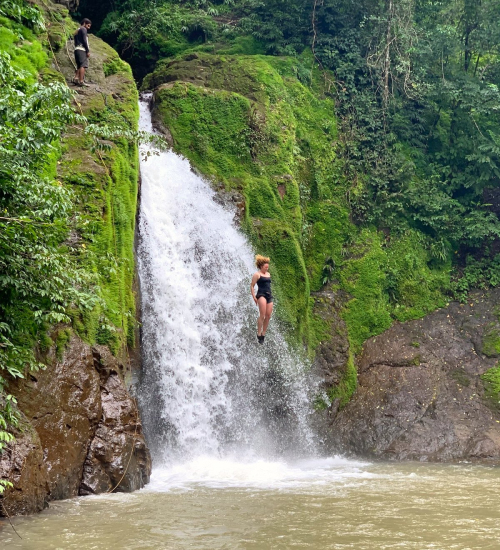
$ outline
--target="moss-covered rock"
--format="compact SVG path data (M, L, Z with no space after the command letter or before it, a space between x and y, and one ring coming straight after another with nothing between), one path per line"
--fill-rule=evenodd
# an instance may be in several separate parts
M487 370L481 377L484 385L484 393L487 404L497 412L500 412L500 363Z
M111 130L122 129L121 136L138 128L138 94L130 70L113 49L97 38L90 36L91 60L86 76L89 87L74 89L74 108L86 117L86 123L68 126L64 135L52 142L53 148L39 169L41 175L68 189L73 197L73 209L62 227L57 244L61 253L71 256L85 281L95 285L96 301L83 302L69 313L73 326L39 327L26 346L36 346L37 359L47 367L21 380L10 381L6 391L17 398L20 431L8 426L17 438L0 449L0 478L14 484L4 493L1 514L31 513L42 509L48 500L113 490L131 491L143 487L150 473L150 459L140 428L137 407L125 388L131 366L126 345L135 345L134 237L138 184L138 148L123 137L96 140L85 131L89 123L97 123ZM70 19L65 8L45 0L39 4L45 18L47 32L36 34L11 20L0 18L0 52L5 52L12 58L14 66L24 72L29 83L71 82L75 71L71 36L77 25ZM95 451L97 447L104 451L98 457ZM109 348L118 358L112 357Z
M387 329L395 319L404 320L419 317L446 303L443 293L449 283L449 266L435 261L425 249L422 235L417 231L389 236L371 227L360 228L353 223L348 196L354 191L353 182L345 181L341 164L335 153L338 137L333 99L310 58L306 53L302 59L256 55L219 55L195 51L158 64L157 69L144 80L143 89L154 89L154 116L159 127L168 129L175 149L184 155L208 178L242 194L245 200L244 226L257 251L270 255L278 300L278 313L312 351L323 338L321 324L313 314L310 293L319 291L334 278L338 280L340 289L348 293L351 299L346 301L342 314L354 352L358 352L366 339ZM297 79L299 65L313 67L307 82Z
M315 342L316 355L313 365L313 371L321 381L319 388L320 392L316 399L316 409L321 410L332 407L336 410L345 406L355 391L357 384L357 374L349 341L347 326L340 314L349 297L343 292L338 290L338 285L331 284L324 291L312 293L314 301L312 320L315 326L314 335L320 338L320 342Z
M37 38L33 31L22 25L5 17L0 17L0 51L8 54L11 58L13 67L16 69L24 72L27 82L31 83L35 82L39 71L46 67L48 60L48 56L41 43Z
M58 178L71 188L75 198L75 208L71 234L67 242L69 250L78 257L83 266L94 273L102 299L99 305L91 310L70 312L74 326L80 336L90 343L106 344L117 354L126 344L134 345L135 333L135 295L133 291L134 267L134 238L138 183L138 148L122 138L106 141L100 140L102 147L96 150L90 137L82 126L71 128L63 138L61 145L61 155L56 164ZM90 35L91 58L86 78L91 86L75 90L75 106L86 116L89 123L102 124L114 128L118 125L128 130L136 130L138 122L138 99L137 90L128 65L121 60L115 51L101 40ZM74 73L71 55L63 48L56 55L58 72L70 83Z
M500 356L500 324L494 322L487 326L487 330L483 336L481 349L482 353L488 357L496 357Z
M304 162L297 141L308 147L309 140L317 139L318 129L332 111L332 101L326 97L319 99L293 77L293 61L262 56L215 56L203 53L195 53L162 65L144 81L144 88L155 87L155 118L170 131L176 149L183 153L205 175L224 184L227 190L236 190L244 194L246 209L244 225L255 245L260 251L271 256L281 317L307 342L310 338L309 278L305 265L301 242L303 224L299 183ZM325 124L320 133L335 132L334 123Z
M490 461L497 465L500 458L500 368L497 360L478 353L480 344L494 319L492 311L500 298L499 288L489 292L472 292L467 304L452 303L418 320L395 324L383 334L369 339L357 359L358 373L358 387L353 397L343 409L331 412L327 419L329 426L323 433L329 442L329 452L340 452L392 460L445 461Z

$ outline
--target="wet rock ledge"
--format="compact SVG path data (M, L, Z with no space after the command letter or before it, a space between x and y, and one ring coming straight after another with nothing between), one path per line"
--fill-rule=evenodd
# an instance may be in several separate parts
M331 451L372 458L447 462L474 461L500 464L500 288L487 293L476 292L470 296L467 304L453 303L419 320L396 324L384 333L367 341L361 354L357 359L358 387L350 402L340 411L333 408L329 413L328 443Z
M151 469L151 459L143 434L136 403L127 390L122 374L124 368L105 346L90 346L74 335L59 358L54 348L49 354L47 369L31 373L27 379L17 381L9 390L17 397L21 415L20 429L16 434L16 441L8 446L0 456L0 478L9 480L15 485L1 498L0 515L6 512L10 515L35 513L43 509L49 501L110 491L129 492L143 487L149 480Z

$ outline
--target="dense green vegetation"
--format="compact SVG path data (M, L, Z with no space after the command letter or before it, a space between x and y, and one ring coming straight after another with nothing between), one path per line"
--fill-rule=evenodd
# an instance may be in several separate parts
M73 227L79 238L83 264L98 280L100 300L89 309L71 307L68 311L75 329L86 341L107 344L115 354L126 344L134 346L135 312L135 296L132 289L134 273L134 235L138 178L138 157L136 144L131 139L130 128L136 127L138 116L137 93L129 78L129 86L124 89L130 94L118 101L98 93L86 106L85 112L87 133L76 132L65 136L61 146L63 154L59 169L62 177L73 189L75 217ZM101 148L96 136L114 139L111 145ZM93 162L89 163L81 152L94 150ZM115 131L110 132L109 128L120 129L118 133L125 137L117 137ZM112 62L126 74L129 68L118 67L116 59ZM89 130L95 131L96 135L90 135Z
M281 315L312 350L325 336L323 323L313 315L311 293L327 284L351 296L343 311L353 351L358 352L365 339L386 329L394 322L420 317L454 298L465 300L470 288L496 286L500 283L499 165L500 143L499 0L405 0L401 1L295 0L160 0L155 3L131 0L110 3L82 0L80 13L96 17L100 32L131 64L137 78L144 79L143 88L160 87L156 97L159 115L171 131L176 147L209 177L244 194L246 207L245 228L258 250L271 255L279 290ZM356 386L347 372L344 388L334 389L344 401ZM493 336L484 347L497 349Z
M50 67L51 51L59 49L75 26L62 6L41 4L41 10L20 0L0 1L0 449L13 435L5 429L17 423L15 400L8 392L8 380L24 376L28 369L45 368L51 347L59 358L74 330L89 343L108 344L115 353L134 343L135 301L132 285L134 270L133 247L138 173L137 144L137 92L129 68L110 47L102 54L108 61L108 73L115 75L115 86L120 85L120 100L100 94L81 111L61 74Z
M73 287L73 279L79 284L86 278L72 259L60 249L65 233L65 219L71 210L71 198L69 190L62 186L56 175L59 136L66 124L79 121L71 107L69 90L58 82L47 86L37 83L38 72L46 65L47 57L34 33L43 29L43 20L40 13L34 8L25 13L21 3L13 3L12 7L1 3L0 52L0 129L0 206L2 213L0 221L0 443L13 437L2 430L15 420L12 397L3 393L6 374L14 377L21 376L26 367L39 368L33 349L38 336L48 324L67 320L66 309L70 303L81 304L90 303L90 296ZM31 28L24 26L21 22L29 24Z
M277 192L259 184L260 205L270 211L259 210L250 184L243 183L249 214L265 226L281 225L284 214L300 248L308 277L298 288L316 290L328 279L354 296L344 312L356 350L367 337L388 327L393 319L404 320L417 317L443 304L451 297L465 298L469 288L498 285L499 245L499 121L498 63L500 1L442 0L369 1L324 0L320 2L240 0L165 0L145 5L143 0L126 0L107 5L83 0L81 13L96 10L102 33L132 64L139 78L160 59L178 57L190 50L215 56L232 55L231 64L240 65L224 80L209 82L197 75L170 70L178 80L230 91L251 100L247 106L239 98L240 135L246 123L247 137L232 142L233 150L224 150L225 161L209 165L212 146L223 156L209 122L202 125L200 117L177 133L176 146L203 170L230 185L227 174L250 173L272 166L265 152L267 141L244 118L258 103L268 112L275 99L262 97L273 83L254 67L265 62L287 80L282 92L284 103L293 105L300 85L329 111L311 124L321 134L323 119L338 130L335 135L319 137L322 145L307 143L301 132L284 131L283 140L292 139L299 152L266 178L291 172L303 198L295 217L302 227L294 227L289 213L283 214ZM207 99L198 90L198 105L210 120L221 116L226 123L229 114ZM145 85L159 84L173 78L161 63ZM169 108L182 109L178 86L167 92ZM315 116L319 107L311 103L297 116L300 121L306 112ZM322 158L326 166L319 168L316 160L299 168L300 156L310 160ZM263 90L260 97L250 90L252 82ZM260 144L257 153L245 139ZM198 144L186 143L198 134ZM274 132L266 120L266 131Z
M332 154L322 146L321 135L335 135L335 122L327 119L333 105L330 100L319 100L293 77L294 61L257 56L223 57L206 54L198 54L168 65L162 65L144 82L145 87L172 77L188 80L190 75L206 79L203 86L181 83L161 88L157 95L158 113L171 132L179 149L206 174L225 184L227 188L236 189L244 193L246 205L245 225L256 246L272 255L278 295L284 299L283 317L306 338L308 330L309 280L300 245L303 223L297 174L309 164L318 173L326 159L320 156ZM314 147L305 158L299 155L297 134L303 135L301 146Z
M404 319L422 315L442 299L440 289L446 281L446 268L431 271L427 264L429 257L415 233L409 232L389 243L373 228L359 228L351 221L345 182L337 178L343 164L330 144L338 137L335 120L332 116L333 102L323 92L324 84L317 70L307 86L295 77L301 65L308 62L307 55L297 59L266 56L226 56L197 52L160 65L142 84L148 89L160 85L156 98L158 114L171 132L177 148L207 175L244 194L246 205L245 227L257 248L271 255L282 317L313 347L318 338L311 317L310 291L317 291L330 280L354 296L345 313L352 341L357 350L366 337L390 327L392 317ZM389 287L387 273L392 275ZM391 301L389 291L395 293Z

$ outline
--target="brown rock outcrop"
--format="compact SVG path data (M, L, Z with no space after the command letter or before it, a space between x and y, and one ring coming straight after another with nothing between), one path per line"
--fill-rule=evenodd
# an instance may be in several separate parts
M346 325L340 314L341 308L348 299L343 293L327 288L323 291L312 293L314 304L313 313L324 321L329 328L329 332L324 342L321 342L317 348L313 369L316 375L321 379L324 389L328 389L339 383L346 371L349 358L350 347Z
M15 487L6 491L2 504L10 515L32 513L42 509L46 501L73 497L79 494L99 493L111 490L130 491L143 487L149 479L151 460L144 439L136 405L125 387L117 361L104 346L91 347L74 335L59 360L52 349L47 360L48 366L45 370L32 373L27 379L16 381L9 390L17 397L19 408L25 416L27 427L0 457L0 476L11 481Z
M121 491L128 492L142 487L148 482L151 469L151 460L143 437L137 406L128 393L121 379L117 361L105 346L94 346L94 353L97 367L100 373L102 414L88 451L83 470L83 476L79 491L80 495L95 494L110 491L114 488Z
M327 329L324 335L324 340L320 342L316 349L315 357L311 371L317 385L318 396L323 402L323 406L318 407L315 413L310 419L311 425L317 436L319 444L328 450L329 444L330 423L338 411L341 401L339 392L335 390L347 376L351 352L346 325L340 314L343 306L348 299L347 295L334 289L333 285L328 285L324 290L312 293L314 300L313 314L322 321ZM332 398L332 394L337 396Z
M9 515L13 514L28 514L42 509L46 506L47 492L47 472L43 465L43 450L38 435L24 415L21 414L20 429L16 434L16 440L14 444L7 445L0 456L0 478L9 480L14 485L14 489L7 491L9 503L0 499L0 503L7 507ZM0 505L0 517L5 513Z
M499 337L498 309L500 289L487 294L477 293L470 297L468 304L454 303L419 320L395 325L384 333L367 341L358 362L358 389L350 402L330 421L329 444L333 451L385 459L435 461L481 460L500 461L500 412L485 394L484 383L480 376L497 363Z

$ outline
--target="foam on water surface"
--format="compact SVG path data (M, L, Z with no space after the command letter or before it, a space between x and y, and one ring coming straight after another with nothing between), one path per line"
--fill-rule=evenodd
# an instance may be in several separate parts
M147 491L160 492L183 488L193 488L202 486L212 488L225 488L236 487L240 488L274 490L287 489L311 489L318 485L333 485L337 483L342 484L351 479L371 478L376 475L365 470L369 463L350 460L339 457L300 460L295 462L255 460L243 461L239 459L223 458L219 459L211 456L200 456L195 459L184 463L179 463L167 468L156 468Z

